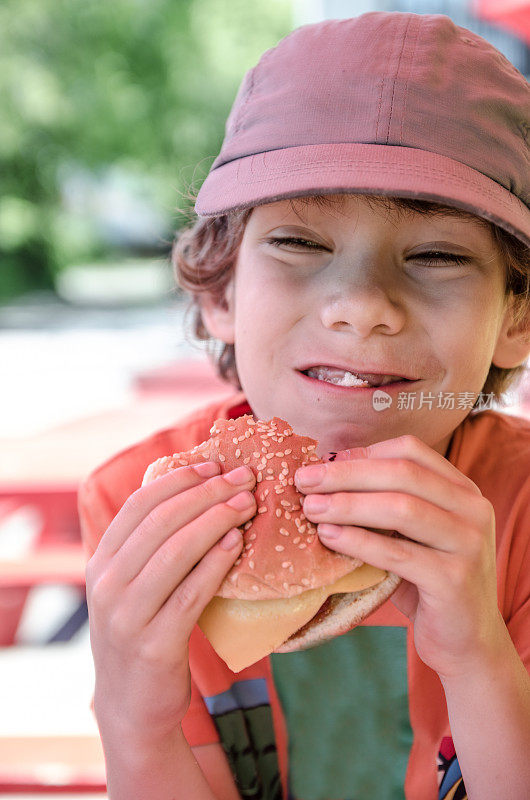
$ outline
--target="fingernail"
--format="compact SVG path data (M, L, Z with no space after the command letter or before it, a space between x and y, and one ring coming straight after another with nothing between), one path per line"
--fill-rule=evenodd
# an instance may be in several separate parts
M296 485L305 487L310 486L315 486L321 482L325 474L325 466L321 464L322 465L317 465L299 468L295 474L295 481Z
M236 545L241 543L241 533L238 528L233 528L224 536L220 543L220 547L225 550L233 549Z
M337 538L341 532L341 528L342 527L330 524L325 523L317 525L317 531L318 535L324 538Z
M330 497L326 495L307 495L303 502L303 507L304 513L319 513L324 511L330 506Z
M228 505L237 510L242 511L250 507L254 502L254 498L252 494L248 491L243 491L226 501Z
M205 462L192 465L194 470L199 476L204 477L212 477L220 473L220 467L217 463L213 462Z
M224 477L227 482L232 485L239 485L244 484L249 482L252 476L252 472L247 466L242 466L224 474Z

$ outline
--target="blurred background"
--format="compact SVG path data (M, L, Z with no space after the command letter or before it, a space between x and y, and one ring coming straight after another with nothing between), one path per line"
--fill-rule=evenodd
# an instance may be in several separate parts
M78 481L106 457L197 407L232 391L215 377L202 346L193 342L184 296L174 289L168 255L175 231L186 222L193 199L222 143L225 120L244 72L294 27L326 18L348 17L376 9L444 14L492 42L525 76L530 74L530 1L518 0L252 0L17 0L4 0L0 7L0 358L2 380L0 428L0 794L7 797L105 797L103 760L90 707L93 677L88 637L76 500ZM510 395L504 412L530 416L530 384L527 377Z

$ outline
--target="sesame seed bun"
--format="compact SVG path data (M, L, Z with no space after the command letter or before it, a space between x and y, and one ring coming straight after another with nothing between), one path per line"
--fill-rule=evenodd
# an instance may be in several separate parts
M210 438L189 451L158 459L148 467L143 480L144 484L175 468L211 460L220 463L222 474L242 465L248 465L256 477L256 485L253 491L257 501L257 513L243 527L243 550L216 592L216 598L244 602L233 604L231 613L249 618L256 608L256 618L262 616L264 604L244 601L278 601L299 597L299 602L285 603L286 615L296 606L298 614L306 598L316 597L315 590L330 586L341 579L345 580L363 566L363 562L332 551L321 544L315 525L306 518L302 509L303 496L294 485L294 474L300 466L323 462L315 453L318 442L312 438L295 434L287 422L277 417L267 421L255 420L252 415L245 415L233 420L217 419L210 430ZM370 567L376 575L375 585L359 591L322 595L324 602L313 617L274 648L274 652L287 652L313 646L350 629L386 600L401 581L397 576ZM268 604L281 614L283 606Z

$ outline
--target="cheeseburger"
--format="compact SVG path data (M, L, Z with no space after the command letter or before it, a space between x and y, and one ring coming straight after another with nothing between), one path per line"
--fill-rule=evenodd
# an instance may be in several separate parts
M294 484L294 474L299 467L323 461L316 455L317 441L294 433L288 423L277 417L267 421L255 420L251 414L233 420L219 419L212 425L210 438L189 451L158 459L146 469L142 486L172 469L206 461L219 462L222 474L242 465L249 465L256 478L254 492L258 512L241 528L243 535L243 550L198 620L199 626L215 650L233 672L238 672L273 652L284 653L309 648L350 630L388 598L401 581L397 576L326 548L318 538L316 526L305 517L302 508L303 497Z

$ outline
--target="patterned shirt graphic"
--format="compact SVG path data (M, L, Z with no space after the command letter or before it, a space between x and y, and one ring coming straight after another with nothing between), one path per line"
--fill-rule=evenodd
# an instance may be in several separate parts
M268 691L265 679L235 681L228 690L203 699L218 731L221 743L226 754L233 773L237 778L238 789L243 800L281 800L282 792L275 737Z
M440 785L439 789L438 800L467 800L467 796L453 742L452 737L445 737L441 742L438 761L438 766Z

